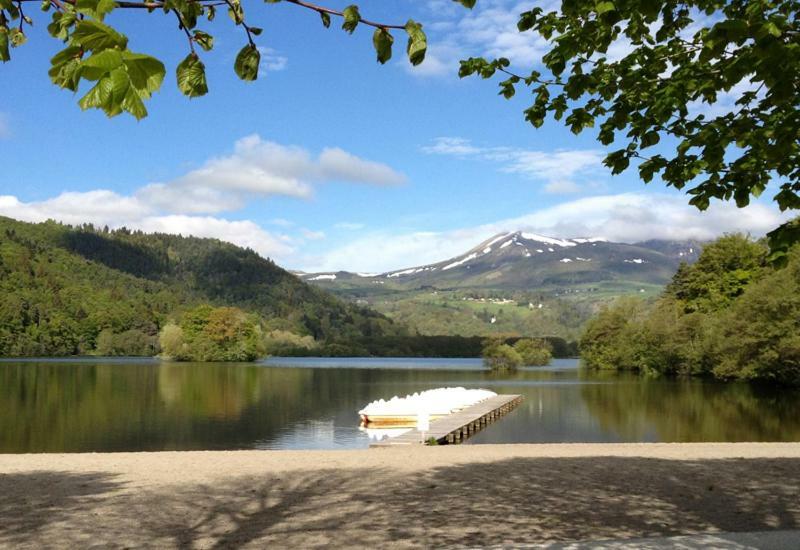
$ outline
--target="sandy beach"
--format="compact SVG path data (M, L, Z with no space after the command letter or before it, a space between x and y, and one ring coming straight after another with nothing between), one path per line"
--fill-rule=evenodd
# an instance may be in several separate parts
M796 443L674 444L478 445L344 451L250 451L83 454L0 455L0 547L180 547L184 548L291 547L418 547L473 546L641 537L727 531L758 531L800 529L800 444Z

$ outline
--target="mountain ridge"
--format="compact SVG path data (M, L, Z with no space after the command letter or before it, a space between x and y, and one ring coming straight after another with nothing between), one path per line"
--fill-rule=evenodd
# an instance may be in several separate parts
M461 254L436 262L375 274L350 272L346 270L298 274L305 281L321 285L334 285L343 280L351 282L360 280L385 284L389 282L401 286L440 286L459 288L508 288L521 289L562 284L628 280L665 285L681 261L691 262L696 260L702 247L701 241L652 240L633 243L616 243L600 237L564 238L552 237L524 231L510 231L496 234Z

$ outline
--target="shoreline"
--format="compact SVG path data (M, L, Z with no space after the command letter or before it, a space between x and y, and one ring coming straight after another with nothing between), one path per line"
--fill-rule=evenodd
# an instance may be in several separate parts
M278 545L302 547L389 547L473 546L652 537L705 533L800 529L800 443L650 443L594 444L562 444L471 445L352 450L191 451L0 455L0 528L0 547L141 546L198 548Z

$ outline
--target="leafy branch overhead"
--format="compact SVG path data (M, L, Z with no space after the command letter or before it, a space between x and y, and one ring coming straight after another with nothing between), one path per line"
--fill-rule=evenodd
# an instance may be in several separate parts
M704 211L712 200L733 200L742 208L770 186L776 186L775 200L781 210L800 209L800 1L741 0L580 0L561 3L560 12L546 12L538 6L519 15L518 28L521 33L536 33L550 45L537 70L526 73L511 70L511 60L472 58L461 62L460 76L478 75L486 79L501 73L500 94L509 99L520 85L530 88L534 99L523 115L534 127L540 127L548 117L562 122L576 134L596 127L598 142L615 148L604 161L614 174L624 172L634 160L642 181L649 182L658 175L667 185L688 190L691 204ZM784 261L790 244L800 241L796 222L783 225L769 235L774 261ZM726 96L733 108L724 109ZM517 60L530 66L532 60Z
M167 0L145 1L101 0L0 0L0 61L10 61L12 48L22 46L26 41L25 28L34 24L25 9L33 2L40 2L41 10L52 14L48 29L52 36L64 42L65 47L51 59L50 78L58 86L77 93L82 81L92 86L78 101L82 109L96 108L113 117L125 111L138 119L148 116L144 102L160 88L166 73L165 65L154 57L129 50L127 37L105 22L106 16L114 10L144 10L150 13L159 12L175 19L179 30L186 36L189 53L176 67L175 76L178 89L189 98L203 96L208 92L208 84L200 51L207 52L214 48L214 37L198 27L201 21L213 21L219 9L225 9L233 24L242 29L246 43L235 58L234 71L244 82L258 79L261 56L256 40L263 29L248 24L242 0ZM325 28L329 28L334 17L342 19L342 29L351 34L361 25L375 28L373 42L378 62L385 63L391 58L394 39L392 31L406 32L407 38L407 53L410 64L417 65L423 61L427 48L427 38L420 23L410 20L403 25L384 24L363 18L357 5L352 5L338 11L299 0L264 0L269 4L284 2L317 12ZM454 0L468 7L474 6L474 1Z

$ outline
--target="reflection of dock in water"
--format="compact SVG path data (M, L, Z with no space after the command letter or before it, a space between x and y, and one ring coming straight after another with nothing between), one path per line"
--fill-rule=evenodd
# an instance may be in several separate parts
M509 412L521 403L522 395L496 395L459 411L438 419L431 421L429 430L422 432L416 429L412 429L396 437L386 439L371 444L370 447L386 447L422 444L433 438L440 444L453 444L461 442Z

